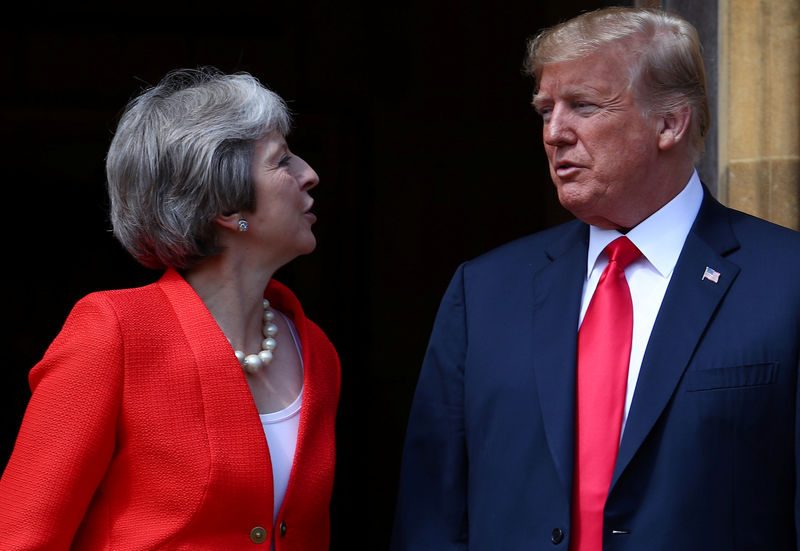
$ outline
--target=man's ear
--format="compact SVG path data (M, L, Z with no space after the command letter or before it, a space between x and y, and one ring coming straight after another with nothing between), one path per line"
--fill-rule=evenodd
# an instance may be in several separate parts
M659 121L659 126L658 145L661 150L667 150L672 148L688 136L691 122L691 107L688 105L684 105L677 110L661 117Z

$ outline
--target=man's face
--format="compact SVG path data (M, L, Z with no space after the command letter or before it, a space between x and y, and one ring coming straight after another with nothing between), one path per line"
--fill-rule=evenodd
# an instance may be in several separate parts
M629 87L629 58L621 47L609 47L582 59L545 66L541 74L539 90L534 99L534 106L543 118L543 139L552 178L563 206L584 222L605 228L631 228L661 207L657 178L653 174L658 153L658 126L655 117L646 118Z

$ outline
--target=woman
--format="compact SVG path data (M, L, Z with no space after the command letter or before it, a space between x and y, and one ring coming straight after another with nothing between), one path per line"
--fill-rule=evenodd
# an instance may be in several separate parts
M127 105L106 158L113 232L126 249L145 266L165 270L158 282L141 288L93 293L78 302L46 354L29 374L33 392L13 453L0 482L0 549L160 550L185 549L328 549L329 509L334 470L334 423L339 391L339 358L323 331L305 317L296 296L271 277L278 268L315 248L311 190L318 182L317 174L300 158L291 153L284 138L291 122L283 101L248 74L225 75L211 69L175 71Z

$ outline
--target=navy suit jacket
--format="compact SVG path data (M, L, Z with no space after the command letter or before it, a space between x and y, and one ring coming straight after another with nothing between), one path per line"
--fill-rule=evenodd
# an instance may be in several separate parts
M800 237L798 233L723 207L706 192L701 209L684 245L647 345L605 508L604 550L667 551L796 550L797 546L798 364L800 360ZM569 546L574 444L574 399L578 319L587 258L588 226L576 221L517 240L460 266L443 298L420 375L407 430L393 540L393 550L566 550ZM720 273L718 283L702 277L707 266Z

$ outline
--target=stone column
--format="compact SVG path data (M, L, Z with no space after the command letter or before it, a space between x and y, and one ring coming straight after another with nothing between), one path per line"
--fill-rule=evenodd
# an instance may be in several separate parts
M727 205L789 227L800 229L800 0L719 0L719 87L718 110L719 143L718 172L719 176L718 197Z

